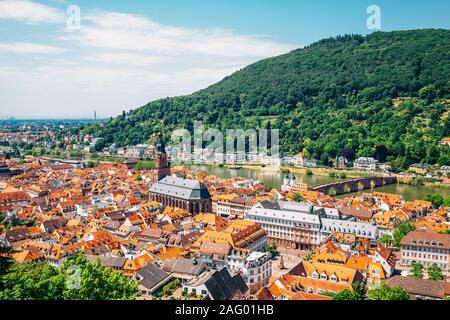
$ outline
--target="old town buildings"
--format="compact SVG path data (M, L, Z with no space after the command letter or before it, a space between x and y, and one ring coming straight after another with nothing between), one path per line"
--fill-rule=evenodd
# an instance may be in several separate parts
M251 293L255 293L259 290L267 286L272 275L272 264L271 255L268 253L264 253L255 251L253 252L237 250L232 250L231 254L227 256L227 263L228 267L231 271L235 271L241 274L244 280L249 288Z
M272 202L266 201L260 203L251 209L245 218L261 225L268 233L269 238L274 242L278 244L301 249L310 249L320 244L320 216L325 214L324 209L317 209L312 205L289 202Z
M376 192L338 199L308 189L306 185L294 182L289 190L272 189L256 181L246 178L221 178L201 172L194 172L181 166L171 168L162 143L156 147L155 168L142 171L125 163L100 163L90 168L81 168L69 163L57 165L43 158L31 158L20 165L15 159L5 159L10 167L20 169L24 173L0 178L0 244L7 256L17 263L44 261L59 268L69 256L84 253L89 261L99 261L101 265L118 271L139 282L140 299L158 298L165 286L177 285L178 299L267 299L328 300L328 294L352 289L356 282L370 289L408 270L413 261L422 263L425 269L435 264L447 275L449 262L448 232L449 224L448 210L444 207L437 209L428 201L405 201L398 195ZM398 249L392 245L392 237L399 225L410 222L417 229L403 238ZM416 284L401 278L398 283L410 289L412 295L422 295ZM302 195L302 202L294 202L293 195L298 192ZM441 298L440 291L432 295Z
M368 223L355 221L354 217L344 216L337 210L332 210L328 208L323 208L303 203L285 202L282 201L272 202L265 201L260 203L251 209L246 216L247 219L257 222L267 231L270 239L277 244L287 246L298 249L314 249L330 234L334 232L340 232L354 235L363 238L376 239L378 235L378 228Z
M423 266L428 267L434 264L438 265L443 270L449 270L450 262L450 234L440 234L435 232L422 230L419 230L408 233L400 242L401 256L401 265L409 266L414 262L422 263Z

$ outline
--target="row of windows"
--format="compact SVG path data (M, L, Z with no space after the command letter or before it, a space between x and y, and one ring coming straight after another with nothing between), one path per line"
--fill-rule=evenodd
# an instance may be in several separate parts
M421 245L426 244L424 245L428 245L432 244L434 246L438 245L440 246L444 246L444 243L440 241L441 242L432 241L428 240L422 241L424 240L419 240L413 239L412 242L413 244L417 244L417 243Z
M271 268L271 264L269 263L267 263L262 266L257 268L255 272L255 269L250 269L249 272L250 275L258 274L262 272Z
M296 235L288 234L281 232L273 232L269 231L268 233L269 237L273 238L277 238L286 240L295 241L312 241L319 242L320 240L320 238L306 235Z
M252 283L259 282L270 277L270 273L267 271L263 273L263 274L256 277L250 277L249 279L249 283Z
M316 235L320 235L320 232L316 231L312 231L311 229L305 230L300 230L287 227L276 226L268 224L260 223L260 226L267 231L279 231L288 232L294 234L305 234Z
M202 295L206 295L207 294L207 290L200 290L202 291L199 290ZM197 294L197 290L194 288L192 288L191 292Z
M443 249L438 249L426 247L410 246L407 245L402 247L405 250L410 250L428 252L435 253L448 254L449 252L449 250Z
M258 216L249 216L248 218L255 221L261 221L271 223L276 223L282 225L286 225L296 227L312 229L319 229L319 225L316 224L302 223L295 221L288 220L284 220L272 218L265 218Z
M316 237L320 235L317 233L309 232L311 233L305 232L293 232L280 230L266 229L266 231L270 234L281 234L286 236L305 237Z
M435 264L439 266L442 270L446 270L448 269L448 265L444 263L426 262L428 261L423 262L421 261L422 264L426 267L427 267L431 266ZM416 262L415 260L403 259L402 260L402 264L405 265L410 265L411 263Z
M324 273L322 273L319 277L319 274L316 272L315 271L312 275L312 278L315 279L319 279L320 276L321 281L322 280L328 280L328 275ZM332 274L329 279L329 280L333 282L337 282L338 281L338 277L337 279L336 275Z
M23 204L27 204L27 202L9 202L5 203L0 203L0 206L8 206L15 205L20 204L18 205Z
M368 232L354 229L352 229L336 227L324 227L323 231L334 231L352 233L358 235L366 236L371 237L373 232L369 231Z
M425 254L417 253L411 252L413 253L407 252L405 252L405 256L408 257L416 258L416 257L420 258L438 260L444 261L448 259L448 256L440 255Z

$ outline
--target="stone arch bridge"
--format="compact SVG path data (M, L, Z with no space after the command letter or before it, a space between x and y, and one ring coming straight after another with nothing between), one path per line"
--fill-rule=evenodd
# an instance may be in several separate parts
M389 176L372 176L370 177L365 177L335 182L327 184L316 186L311 188L311 190L320 192L329 195L337 196L361 191L375 188L397 183L397 177Z

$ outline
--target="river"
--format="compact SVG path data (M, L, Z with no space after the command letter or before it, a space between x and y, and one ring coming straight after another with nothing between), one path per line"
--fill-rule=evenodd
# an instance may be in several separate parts
M285 174L279 171L264 170L259 168L249 168L231 169L226 167L222 167L206 165L183 165L187 168L196 172L202 171L222 178L226 178L243 177L258 180L270 187L279 189L283 183L283 181ZM450 196L450 189L427 186L414 186L399 184L395 184L373 189L372 191L376 191L396 194L400 194L406 200L410 201L412 200L423 199L427 193L440 193L444 198ZM318 185L341 180L338 178L334 178L324 175L307 175L303 173L294 173L295 176L298 182L302 182L311 185ZM346 197L363 193L361 192L346 195L340 197ZM366 190L362 192L369 192L372 190Z

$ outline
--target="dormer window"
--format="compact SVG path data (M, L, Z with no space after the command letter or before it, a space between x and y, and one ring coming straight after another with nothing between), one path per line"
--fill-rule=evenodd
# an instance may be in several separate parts
M326 273L324 272L322 273L320 278L323 280L327 280L328 277Z
M330 280L334 282L337 282L337 277L334 273L332 276L331 274Z

